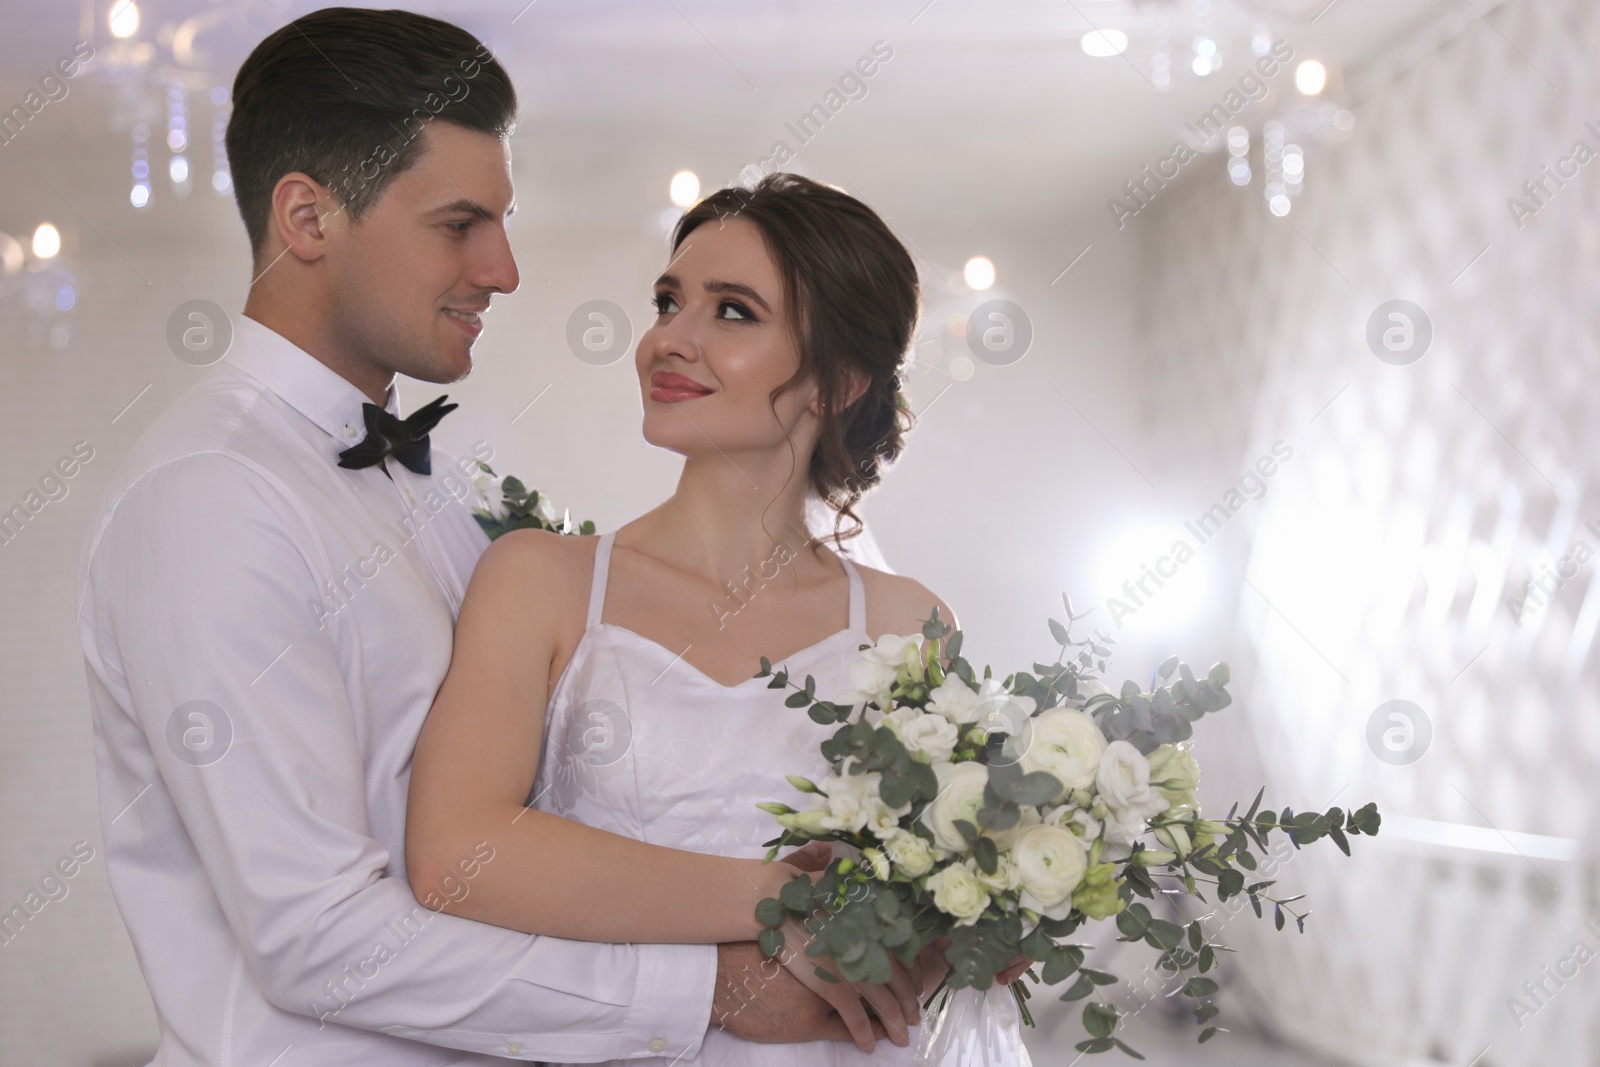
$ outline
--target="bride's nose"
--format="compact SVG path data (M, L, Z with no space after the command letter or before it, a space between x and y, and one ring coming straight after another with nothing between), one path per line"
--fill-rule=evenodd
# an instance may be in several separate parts
M659 360L675 356L689 362L698 362L702 354L699 333L690 316L680 313L661 322L648 334L651 356Z

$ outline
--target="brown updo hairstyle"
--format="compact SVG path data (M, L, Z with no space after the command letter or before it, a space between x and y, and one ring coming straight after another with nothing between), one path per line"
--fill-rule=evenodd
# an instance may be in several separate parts
M921 292L912 258L877 213L857 199L833 187L783 171L765 177L751 188L726 187L703 199L684 214L673 232L672 252L700 225L740 217L757 226L778 269L799 356L799 370L773 393L771 399L810 379L816 382L823 402L819 437L807 470L812 487L836 512L833 540L837 546L864 529L854 510L866 490L878 484L883 468L900 454L913 419L901 392L905 358L916 328ZM854 402L846 404L852 369L864 375L870 384Z

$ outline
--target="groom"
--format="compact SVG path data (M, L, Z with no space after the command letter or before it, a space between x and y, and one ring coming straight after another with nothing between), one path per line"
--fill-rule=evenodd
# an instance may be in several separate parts
M513 209L508 137L517 106L510 78L485 47L456 26L405 12L328 9L302 17L261 42L238 72L226 145L239 206L251 243L255 277L227 358L153 422L113 481L83 547L80 638L87 658L107 872L152 995L162 1034L156 1065L273 1064L488 1064L496 1059L693 1058L711 1022L762 1041L850 1040L839 1018L783 970L766 967L756 945L602 945L531 936L442 914L443 897L459 900L493 849L464 856L440 897L417 902L403 870L403 822L412 746L450 659L454 615L485 539L461 501L457 470L426 443L438 409L401 421L393 383L397 374L442 384L465 377L491 296L514 292L520 279L504 226Z

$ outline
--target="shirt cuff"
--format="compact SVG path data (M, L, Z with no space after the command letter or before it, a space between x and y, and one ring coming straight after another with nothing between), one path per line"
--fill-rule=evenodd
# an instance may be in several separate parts
M681 1060L691 1060L696 1057L710 1025L717 966L717 946L713 944L638 944L638 982L634 999L637 1014L632 1029L644 1035L644 1046L638 1050L637 1056L664 1056Z

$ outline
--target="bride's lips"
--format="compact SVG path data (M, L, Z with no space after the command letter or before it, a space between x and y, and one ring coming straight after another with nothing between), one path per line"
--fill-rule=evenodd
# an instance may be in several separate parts
M682 375L670 372L657 372L651 376L650 398L655 401L669 403L678 403L710 395L713 390Z

